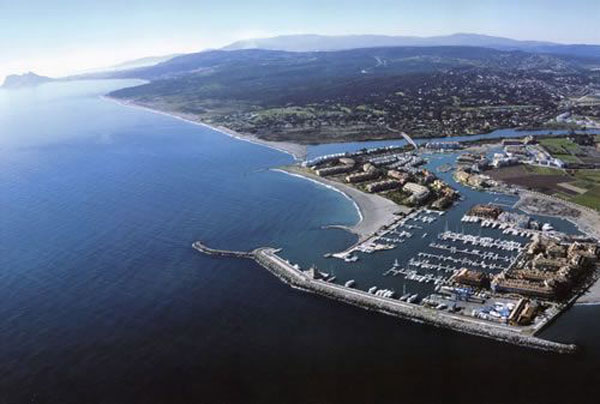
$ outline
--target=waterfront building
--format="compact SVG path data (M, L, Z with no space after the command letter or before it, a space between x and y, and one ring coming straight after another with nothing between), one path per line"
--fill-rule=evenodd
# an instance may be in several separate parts
M388 170L387 175L387 176L397 180L404 184L410 179L410 175L408 173L399 171L397 170Z
M482 175L470 175L467 180L467 184L473 187L480 188L486 187L489 186L489 177Z
M340 163L344 165L354 166L356 164L355 160L350 158L344 157L339 159L339 163Z
M339 166L327 167L315 170L316 174L322 177L326 176L342 174L346 173L352 170L353 166L349 165L337 165Z
M380 176L380 174L378 170L371 170L373 171L365 172L361 172L348 175L345 177L345 181L349 183L358 183L376 179Z
M471 270L466 268L462 268L454 275L449 280L465 285L477 287L487 287L489 284L489 278L487 274L483 272L479 271Z
M453 198L448 195L446 195L434 201L431 205L432 208L435 209L441 210L447 208L452 202Z
M541 283L522 279L514 279L506 278L504 274L500 274L493 279L491 283L491 287L494 292L505 293L514 293L525 296L537 297L547 299L551 299L555 297L556 293L552 283L546 281Z
M403 190L411 194L412 201L417 202L421 202L429 196L430 192L428 188L422 185L411 182L407 182L403 187Z
M517 323L520 325L527 325L532 323L538 312L540 308L539 302L535 301L530 301L526 303L523 309L520 313L517 319Z
M378 192L388 190L395 189L401 186L400 182L396 180L385 180L377 182L367 185L367 191L372 193L374 192Z
M365 172L369 172L377 169L373 164L369 163L365 163L362 167L363 171Z
M521 298L515 306L508 318L508 322L512 325L516 325L519 317L521 313L524 309L526 304L528 303L528 299Z
M514 156L506 156L500 153L496 153L493 157L491 165L495 168L499 168L509 166L515 165L520 163L520 159Z
M463 170L457 170L455 173L456 180L461 183L467 183L468 180L470 176L470 174Z
M496 219L503 211L499 206L495 205L489 205L479 204L474 206L468 211L467 216L473 216L480 217L486 219Z

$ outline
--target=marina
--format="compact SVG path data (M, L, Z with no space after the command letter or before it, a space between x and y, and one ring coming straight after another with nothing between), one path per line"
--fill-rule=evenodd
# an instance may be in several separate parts
M346 286L347 281L356 290L360 290L370 296L406 303L416 307L454 316L507 327L515 332L536 334L568 307L555 301L530 299L518 294L502 294L490 289L490 283L504 285L502 290L550 295L546 289L523 289L521 280L503 280L523 259L532 242L540 238L562 242L569 237L580 237L574 227L558 219L525 215L512 207L516 200L510 195L480 192L458 184L452 179L452 173L441 169L439 176L459 190L460 196L450 209L442 211L423 207L399 214L394 221L341 252L325 255L340 259L317 264L336 269L337 279L332 282L330 277L319 281ZM427 155L425 167L432 171L449 158L453 158L452 153L446 153L440 158ZM491 212L496 216L484 216Z
M572 225L558 219L526 215L511 207L517 199L511 196L480 192L456 183L450 172L438 171L441 178L460 192L460 196L448 210L437 210L426 207L418 207L395 213L393 219L368 236L362 237L354 244L342 251L324 253L320 259L299 257L299 264L291 264L291 258L283 258L284 266L290 266L294 272L281 274L279 269L271 267L267 268L293 286L355 304L365 308L380 307L381 302L408 305L411 314L407 318L436 323L441 316L444 321L452 318L453 329L463 330L463 325L468 324L469 332L488 335L489 327L502 329L511 335L536 336L570 305L552 299L557 291L552 288L526 283L531 281L520 276L541 277L535 268L518 272L523 266L532 265L531 246L541 239L546 243L565 243L570 236L585 242ZM286 252L272 249L258 249L252 252L253 258L264 266L265 253L272 260ZM431 171L453 155L447 152L441 158L425 155L423 165ZM360 293L359 304L348 293ZM561 247L562 254L566 254L566 247ZM572 302L576 295L567 300Z
M406 293L398 298L393 290L372 285L366 292L322 280L314 268L305 271L279 256L281 249L265 248L260 248L244 253L209 248L200 242L195 242L193 247L204 254L222 256L228 256L254 260L290 286L294 288L322 295L327 297L370 310L378 311L386 314L448 328L465 333L511 343L534 349L564 353L571 353L576 350L576 346L572 344L566 344L545 340L534 336L541 327L517 329L506 325L482 322L473 316L463 316L455 314L456 308L441 315L436 314L449 306L445 303L437 303L434 308L428 307L435 297L422 298L419 293ZM495 315L483 313L479 318L489 318ZM470 301L472 293L467 291L465 300ZM546 323L552 319L546 319Z

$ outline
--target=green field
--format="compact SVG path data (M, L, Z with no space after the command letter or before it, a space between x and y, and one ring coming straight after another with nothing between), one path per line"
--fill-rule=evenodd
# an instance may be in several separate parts
M567 170L568 174L573 177L574 181L570 184L588 190L584 193L576 196L570 196L566 198L576 203L593 208L594 209L600 211L600 170Z
M574 152L577 152L579 149L578 145L566 138L547 138L539 140L541 145L547 148L551 148L562 149Z
M574 202L594 209L600 211L600 186L596 186L585 193L569 199Z
M531 173L535 175L560 175L564 174L564 170L550 167L546 167L527 165L523 166L526 171Z
M521 166L522 176L527 178L529 186L542 192L546 192L560 198L574 202L600 211L600 170L566 170L554 168L525 165ZM554 185L549 189L542 190L545 185L547 189L553 178L557 178L559 182L564 182L582 189L583 193L575 195L564 190L559 186ZM554 180L555 184L558 181Z
M568 163L578 163L580 162L576 155L582 151L577 144L566 138L547 138L540 140L540 144L554 157Z

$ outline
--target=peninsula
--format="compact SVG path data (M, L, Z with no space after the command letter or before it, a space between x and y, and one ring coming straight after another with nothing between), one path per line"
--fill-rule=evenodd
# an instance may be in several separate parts
M47 82L53 81L53 79L48 77L38 75L32 72L28 72L20 75L19 74L9 75L6 77L2 85L0 88L9 89L15 89L29 87L34 87Z

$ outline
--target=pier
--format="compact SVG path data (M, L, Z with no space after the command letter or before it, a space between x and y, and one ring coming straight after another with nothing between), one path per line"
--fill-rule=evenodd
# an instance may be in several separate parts
M431 308L402 301L390 296L384 297L312 277L309 271L304 271L297 265L292 264L278 255L281 249L262 247L249 252L233 251L209 248L201 242L195 242L192 247L202 253L213 256L252 259L291 287L370 310L417 322L430 324L438 327L442 327L469 334L488 338L530 348L561 353L571 353L576 350L576 346L572 344L565 344L542 339L534 336L536 330L511 327L506 325L489 323L477 319L450 313L441 312Z

